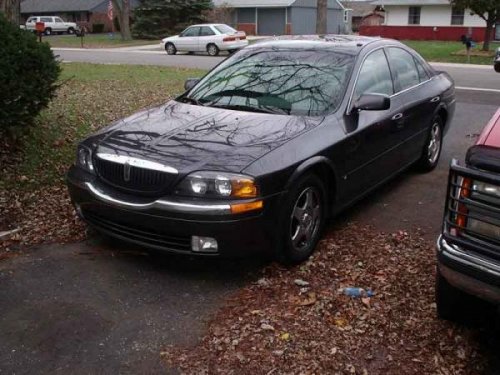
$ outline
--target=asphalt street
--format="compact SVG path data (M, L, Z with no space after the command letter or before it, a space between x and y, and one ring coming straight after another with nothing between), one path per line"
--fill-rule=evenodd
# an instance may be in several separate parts
M132 49L128 48L112 49L54 49L54 53L59 56L60 60L68 62L81 62L115 64L133 64L167 66L189 68L203 69L207 70L212 68L223 60L228 56L211 57L203 54L189 55L186 54L168 55L157 47L149 49ZM457 87L461 88L494 90L500 94L500 74L494 74L493 66L479 66L475 65L471 66L455 64L436 63L432 65L438 70L447 71L454 79ZM468 90L474 92L478 90ZM491 102L489 98L486 101Z
M0 263L0 374L57 373L88 374L145 373L152 374L165 372L159 354L163 346L171 344L189 345L195 343L203 333L204 323L231 292L256 277L266 259L210 260L172 256L151 256L139 249L116 242L108 242L94 234L84 243L44 246L31 250L26 254ZM350 221L371 225L378 231L419 230L427 240L434 241L440 229L448 166L452 157L463 158L467 147L474 143L479 133L500 104L500 92L490 91L500 88L500 75L484 68L441 67L454 77L459 87L470 87L457 90L457 111L450 130L445 139L442 157L437 169L431 173L421 174L411 170L390 182L332 221L329 230L334 230ZM131 63L209 68L222 59L203 56L174 56L120 52L103 52L86 59L95 62L117 63L124 59ZM80 52L64 52L63 59L75 61L88 55Z

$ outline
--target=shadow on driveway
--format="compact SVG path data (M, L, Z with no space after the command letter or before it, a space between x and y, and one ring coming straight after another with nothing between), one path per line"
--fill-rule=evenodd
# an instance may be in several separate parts
M10 374L39 373L149 373L165 373L159 354L162 347L169 344L188 345L195 343L203 332L204 323L219 306L225 297L246 282L250 281L266 261L258 258L226 260L173 256L149 255L139 249L117 242L111 244L98 237L90 241L68 245L43 246L25 255L0 263L0 373Z

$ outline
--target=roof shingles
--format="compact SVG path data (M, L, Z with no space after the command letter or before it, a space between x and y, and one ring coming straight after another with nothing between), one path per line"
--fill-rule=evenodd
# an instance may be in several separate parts
M21 2L21 13L40 13L61 12L84 11L89 11L95 8L100 5L107 0L25 0Z

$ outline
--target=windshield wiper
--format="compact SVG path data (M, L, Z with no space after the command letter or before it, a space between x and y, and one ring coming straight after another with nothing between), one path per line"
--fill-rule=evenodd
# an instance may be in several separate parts
M278 114L278 112L265 109L246 105L239 105L233 104L235 105L228 104L230 105L210 105L210 107L219 108L230 109L243 111L261 113L274 114Z
M182 97L179 101L184 102L182 103L187 103L200 106L204 106L205 105L198 100L191 97L184 96L186 97Z

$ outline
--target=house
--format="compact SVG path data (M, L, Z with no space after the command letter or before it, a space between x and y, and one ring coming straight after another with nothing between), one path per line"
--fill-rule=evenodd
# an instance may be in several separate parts
M385 14L384 25L374 26L365 25L360 28L360 35L379 36L397 39L420 40L441 40L456 41L460 40L462 35L472 35L473 40L480 41L484 39L486 23L482 18L474 14L468 9L459 9L452 6L449 0L377 0L372 4L383 7Z
M372 4L373 0L363 1L358 0L356 1L342 1L343 6L350 11L352 19L352 32L358 32L361 25L370 25L375 26L383 24L384 20L384 12L380 8L380 7Z
M316 34L316 28L317 0L213 0L215 7L224 7L233 10L231 14L232 24L237 29L252 35L275 35L292 34L297 35ZM349 13L338 0L328 0L327 29L327 33L334 33L338 34L349 33L351 29Z
M23 0L21 3L21 13L22 21L25 22L30 16L47 15L59 16L64 20L70 22L75 22L81 26L85 26L90 31L94 30L96 25L103 25L101 31L107 32L112 30L112 24L107 15L109 0ZM130 5L133 10L138 4L138 0L131 0Z

